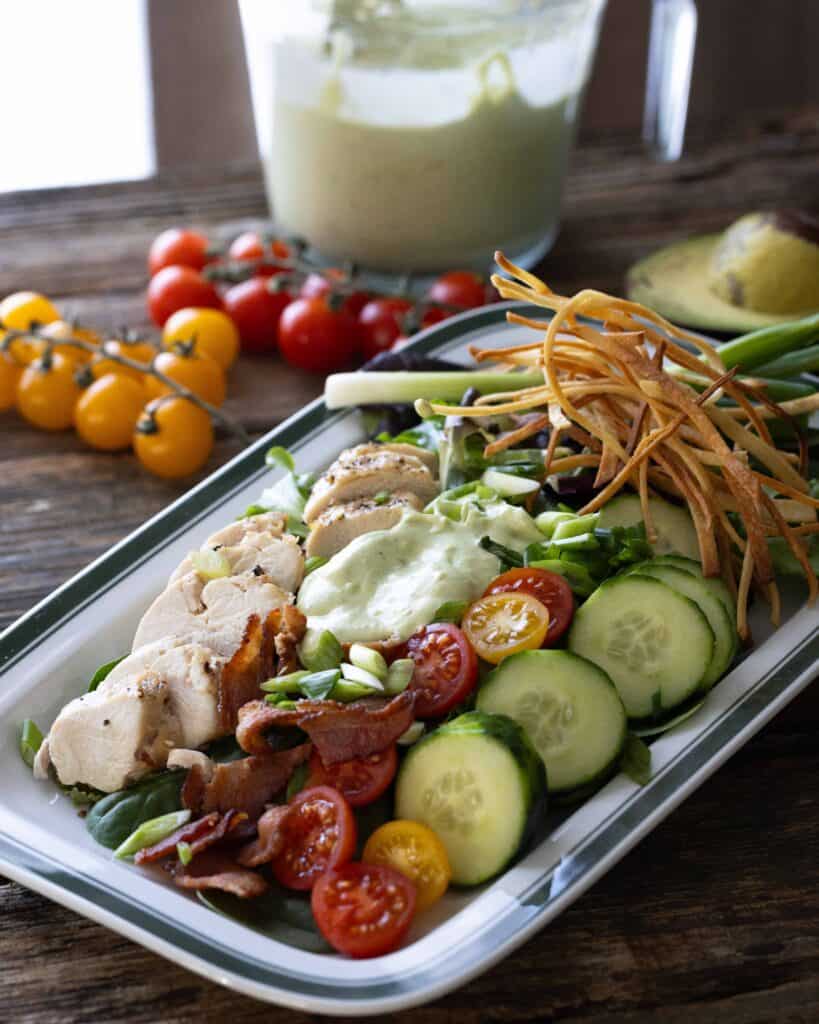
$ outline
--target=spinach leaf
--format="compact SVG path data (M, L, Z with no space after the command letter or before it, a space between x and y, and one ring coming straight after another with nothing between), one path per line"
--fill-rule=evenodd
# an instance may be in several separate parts
M185 771L171 771L156 774L128 788L107 795L94 804L86 818L86 825L93 838L102 845L110 849L115 849L144 822L156 817L181 809L181 788L186 776Z
M98 668L91 678L88 687L88 692L92 692L96 690L100 684L127 655L122 656L112 660Z
M251 900L240 899L230 894L212 890L205 893L197 892L198 899L210 909L274 939L308 952L324 953L331 952L331 948L318 930L310 906L309 898L292 894L272 882L267 892Z

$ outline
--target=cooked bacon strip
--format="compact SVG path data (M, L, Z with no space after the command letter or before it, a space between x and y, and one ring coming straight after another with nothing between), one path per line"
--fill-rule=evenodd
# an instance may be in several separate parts
M221 815L215 812L188 823L169 836L157 843L140 851L135 855L134 862L138 864L151 863L176 854L177 843L184 842L188 844L192 855L196 855L222 839L245 819L247 816L232 809Z
M198 813L241 811L255 820L262 813L265 807L287 783L296 767L310 756L310 744L303 744L288 750L273 752L265 742L263 752L240 760L216 766L211 780L205 783L198 765L191 768L182 790L182 805Z
M398 739L413 722L415 693L408 690L388 701L370 698L345 704L329 700L299 702L296 708L288 710L258 700L245 705L240 712L236 738L240 746L251 754L260 754L269 749L265 735L272 728L299 727L309 736L325 765L367 756L383 750Z
M259 684L267 677L262 670L264 638L265 630L258 615L253 615L248 619L242 643L223 670L220 678L218 706L220 722L226 734L235 729L239 708L258 693Z
M306 633L307 619L299 609L291 605L287 605L282 609L278 609L270 614L278 620L275 633L274 645L278 660L276 675L285 675L300 669L297 648Z
M216 851L210 850L197 857L188 865L177 869L174 874L174 882L180 887L196 890L217 889L245 899L262 895L268 888L266 881L257 873L240 866L226 854Z
M290 805L277 805L268 809L261 817L258 822L258 838L240 849L237 859L239 864L246 867L257 867L263 864L271 862L278 854L282 848L285 836L282 826L291 809Z

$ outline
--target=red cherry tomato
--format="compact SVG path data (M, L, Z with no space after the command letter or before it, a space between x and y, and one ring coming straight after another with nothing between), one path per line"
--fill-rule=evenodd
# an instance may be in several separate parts
M332 279L340 279L344 277L343 272L335 268L329 268L320 273L311 273L305 279L300 290L300 296L306 298L316 298L327 294L331 289ZM362 291L356 291L345 297L342 306L352 317L357 317L363 308L370 300L369 294Z
M262 277L268 277L282 272L286 269L272 261L272 257L283 259L287 258L288 252L287 247L276 240L265 249L263 241L256 232L248 231L238 236L231 244L228 251L229 259L239 261L259 261L270 259L270 263L263 263L255 269L255 275Z
M310 372L327 373L341 369L349 364L358 351L359 339L355 321L344 309L332 310L326 297L296 299L288 306L282 315L279 328L279 347L284 358L293 365Z
M271 292L267 286L267 277L255 276L231 287L224 296L224 308L235 324L240 334L242 351L253 353L273 352L277 345L281 315L293 298L285 291Z
M384 751L372 754L367 757L353 759L328 766L324 765L317 752L313 751L309 763L308 787L329 785L338 790L347 800L351 807L358 808L371 803L384 793L394 779L398 765L397 750L394 743Z
M280 884L296 890L310 890L322 874L347 862L354 854L357 839L355 818L345 798L335 789L328 786L318 786L300 791L290 804L291 810L282 824L284 842L281 850L272 863L273 871Z
M427 299L440 303L465 309L473 308L484 305L488 300L487 282L479 275L470 271L450 271L437 278L427 293Z
M197 271L189 267L173 265L162 268L152 277L148 287L147 296L148 310L153 321L159 326L163 326L170 316L182 308L195 307L222 308L222 302L214 286Z
M429 306L424 311L422 317L422 327L426 328L443 321L453 315L453 312L441 308L436 306Z
M512 569L503 573L491 582L483 595L520 591L532 595L548 608L550 617L548 630L542 646L552 646L562 637L572 620L574 613L574 596L566 579L560 575L546 570L531 567Z
M475 688L478 677L477 657L463 632L455 624L441 623L423 627L410 637L407 643L407 656L415 661L415 669L411 688L419 692L414 707L419 718L433 718L442 717L452 708L463 701Z
M359 312L359 322L364 358L369 360L381 352L389 350L398 338L404 334L402 317L412 309L412 304L404 299L393 297L384 297L371 300Z
M327 940L337 951L355 958L373 957L385 954L397 948L408 931L415 911L416 891L412 882L399 872L385 865L354 862L324 874L315 885L311 898L311 906L318 928Z
M199 232L177 228L171 228L163 232L155 238L149 250L148 263L149 272L152 276L165 267L174 266L185 266L200 271L211 258L208 252L209 240Z

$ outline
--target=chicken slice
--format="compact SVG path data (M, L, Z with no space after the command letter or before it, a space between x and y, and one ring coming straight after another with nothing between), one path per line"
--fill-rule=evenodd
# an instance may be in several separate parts
M421 460L433 474L437 474L438 458L437 453L412 444L388 442L381 445L381 447L400 454L415 456Z
M436 495L438 487L431 471L418 454L392 450L387 445L363 444L344 451L317 482L305 507L304 520L310 524L329 506L376 495L381 492L412 491L424 505Z
M328 559L343 548L358 536L368 532L390 529L399 522L405 510L409 508L418 510L422 508L421 498L409 491L401 490L391 495L388 500L378 504L373 498L363 498L336 505L332 505L320 514L312 523L305 547L308 556L318 556Z
M266 576L250 573L205 581L194 571L174 581L158 596L142 618L135 636L133 650L164 639L177 638L187 643L199 643L225 659L230 659L242 645L249 619L256 615L264 623L269 613L292 603L294 598Z
M75 699L63 708L51 728L48 738L48 754L60 781L65 785L83 784L104 792L113 792L164 766L170 749L178 745L179 723L169 711L170 695L166 684L153 678L141 678L112 691L98 690Z
M168 710L179 722L178 744L193 749L223 735L218 709L220 675L226 662L209 648L197 643L186 644L180 641L161 640L139 648L117 665L100 685L98 692L114 692L130 685L135 678L146 677L154 678L166 685L170 700Z
M299 588L303 577L303 555L297 540L284 532L286 520L282 513L274 511L236 521L211 536L202 546L202 550L218 550L227 560L231 576L254 572L258 575L258 569L284 590L294 592ZM189 573L195 571L191 556L187 556L170 577L169 583L173 583Z

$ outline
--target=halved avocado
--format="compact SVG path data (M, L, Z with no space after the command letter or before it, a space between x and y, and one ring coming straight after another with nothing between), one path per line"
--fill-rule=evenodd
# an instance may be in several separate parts
M819 247L814 240L812 219L800 214L778 212L767 214L750 214L740 219L724 233L697 237L665 247L633 266L627 274L627 291L630 298L652 308L671 321L689 326L732 333L740 333L791 320L819 311ZM766 302L779 307L775 311L759 309Z

